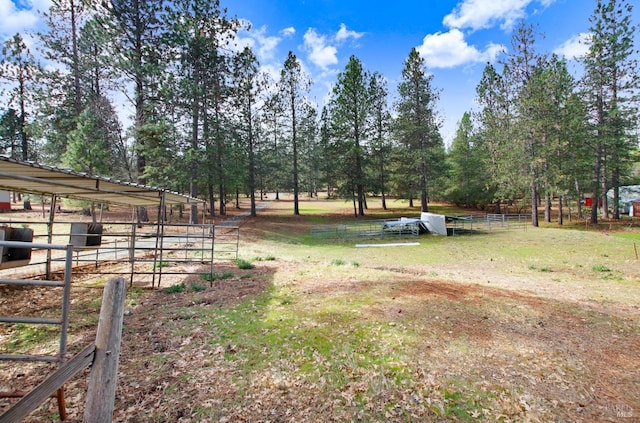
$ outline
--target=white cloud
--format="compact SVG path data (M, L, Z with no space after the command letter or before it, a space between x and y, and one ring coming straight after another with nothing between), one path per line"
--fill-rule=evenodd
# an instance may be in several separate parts
M272 59L275 51L277 47L281 40L280 37L266 35L266 27L262 26L254 32L254 36L258 44L258 49L257 53L260 60L265 60Z
M420 54L425 60L426 65L433 68L449 68L468 63L472 63L493 61L498 54L506 48L502 45L490 43L483 52L468 44L464 38L464 34L459 30L453 29L444 33L429 34L425 37L422 44L417 49Z
M12 0L0 0L0 39L4 40L12 36L16 33L31 29L38 23L39 19L37 12L34 10L32 4L27 8L18 9Z
M337 46L341 45L350 39L356 40L362 37L364 33L347 29L346 25L343 22L335 35L329 36L318 34L314 28L309 28L303 37L304 41L303 48L308 54L308 59L313 63L327 72L328 66L338 64L337 54L338 50Z
M501 28L506 30L512 28L516 21L526 16L526 7L534 0L464 0L448 15L444 17L443 24L451 28L457 28L461 29L468 28L472 30L486 29L494 26L498 23L500 23ZM554 1L552 0L540 0L541 4L546 7Z
M273 59L277 48L281 41L280 37L267 35L267 28L264 26L254 29L249 21L244 21L243 28L253 28L249 30L241 30L236 36L233 43L228 47L235 51L240 51L246 47L251 48L260 62L267 61Z
M571 60L580 58L585 56L589 50L590 42L590 33L580 33L572 37L556 48L553 52L558 55L566 58Z
M334 65L338 63L337 54L337 48L327 44L326 37L320 35L313 29L310 27L304 35L304 48L308 53L308 59L316 65L324 69L331 65Z
M364 33L359 33L355 31L351 30L348 30L345 24L341 22L340 27L340 28L335 37L336 41L344 41L350 39L348 38L358 39L364 35Z
M287 27L280 31L280 32L283 36L288 37L293 36L296 32L295 28L293 27Z

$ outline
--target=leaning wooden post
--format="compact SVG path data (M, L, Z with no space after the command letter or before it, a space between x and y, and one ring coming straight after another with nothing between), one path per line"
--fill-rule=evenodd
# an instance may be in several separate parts
M116 389L118 364L126 294L126 286L124 278L118 277L107 282L104 291L97 332L95 344L96 349L95 356L89 379L84 416L84 423L96 423L111 422L112 420Z

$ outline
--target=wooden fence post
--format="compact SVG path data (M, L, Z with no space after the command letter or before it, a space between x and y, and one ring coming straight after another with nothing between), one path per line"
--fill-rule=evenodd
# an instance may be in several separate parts
M96 349L94 361L89 378L84 417L84 423L104 423L112 421L115 398L117 379L118 364L126 294L126 286L124 278L120 277L109 280L105 285L95 344Z

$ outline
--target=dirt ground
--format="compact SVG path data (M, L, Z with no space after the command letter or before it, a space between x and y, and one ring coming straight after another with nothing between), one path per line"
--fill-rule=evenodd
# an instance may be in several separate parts
M437 390L440 378L470 380L496 404L502 402L501 410L484 410L482 421L640 422L640 338L637 333L640 320L637 305L619 309L612 314L608 308L585 310L567 306L560 294L519 292L480 285L469 279L468 284L432 278L418 266L390 268L400 282L393 287L356 284L347 280L331 281L299 277L290 286L294 292L316 297L349 295L361 289L384 288L384 297L363 311L373 317L385 316L387 321L402 326L429 318L430 330L445 336L438 339L427 335L414 347L432 366L424 376L424 390ZM222 421L227 422L372 421L350 413L344 403L345 393L329 402L299 381L245 387L242 398L236 395L238 382L233 366L224 357L237 346L210 343L211 332L204 322L193 331L176 336L167 335L182 321L197 319L199 309L226 309L267 290L276 271L298 274L301 264L278 260L257 263L253 270L240 270L232 264L217 266L217 272L233 271L234 279L217 281L202 291L168 295L160 290L137 288L125 311L125 316L114 422L161 422ZM88 318L98 312L100 292L88 279L74 281L72 308L75 316L83 316L70 329L69 355L78 352L95 337L95 319ZM58 306L53 296L43 288L0 288L0 315L10 315L17 310L45 314ZM0 363L0 391L30 389L46 376L52 367ZM65 386L70 422L81 422L88 370ZM277 215L270 219L245 218L241 226L247 240L282 228L282 220ZM387 410L387 421L457 421L459 417L437 418L423 410L413 394L410 401L415 402L414 417L398 416ZM56 421L56 404L52 399L24 421L33 422ZM221 409L218 417L199 420L198 410L206 406ZM457 340L473 341L473 351L452 351L449 346ZM202 283L196 278L175 276L164 285ZM287 231L307 231L306 222L287 226ZM5 345L10 332L0 328L0 345ZM16 400L0 399L0 413Z

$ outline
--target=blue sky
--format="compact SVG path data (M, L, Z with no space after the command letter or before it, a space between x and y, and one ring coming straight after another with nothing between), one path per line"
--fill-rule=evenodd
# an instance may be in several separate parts
M240 34L236 43L253 47L265 71L277 75L290 49L296 54L314 83L311 98L322 105L332 85L352 54L360 59L367 70L381 72L387 79L391 96L395 95L403 64L412 47L416 47L424 57L429 71L434 74L433 85L441 91L437 108L443 123L441 131L447 143L454 137L458 122L465 111L474 109L475 89L486 62L496 62L501 51L509 49L514 28L521 19L534 25L541 34L537 41L538 52L555 52L571 59L585 50L587 45L578 42L589 29L589 19L596 5L596 0L401 0L391 1L369 0L221 0L229 15L251 23L251 30ZM46 10L49 0L0 0L0 37L4 39L16 32L37 29L41 22L35 10ZM640 5L635 5L633 22L640 25ZM636 47L640 47L640 37L636 37Z

